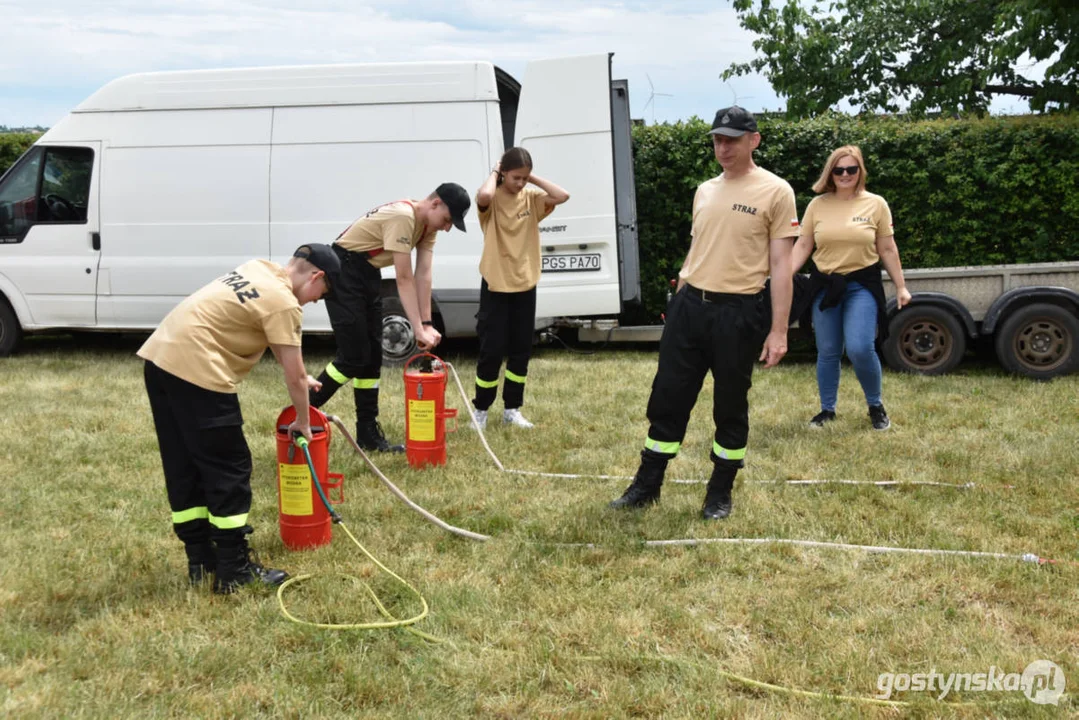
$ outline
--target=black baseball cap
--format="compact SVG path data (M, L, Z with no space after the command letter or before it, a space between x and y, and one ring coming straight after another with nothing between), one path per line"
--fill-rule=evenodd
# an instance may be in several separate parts
M757 122L752 113L739 106L733 106L717 110L709 135L722 135L732 137L738 137L748 132L757 132Z
M296 249L293 256L307 261L324 272L327 286L326 298L332 296L336 284L340 276L341 262L335 251L329 245L320 243L311 243L300 246Z
M455 183L443 183L437 187L435 192L439 198L450 210L453 225L462 232L466 231L464 217L470 208L471 202L468 192L461 186Z

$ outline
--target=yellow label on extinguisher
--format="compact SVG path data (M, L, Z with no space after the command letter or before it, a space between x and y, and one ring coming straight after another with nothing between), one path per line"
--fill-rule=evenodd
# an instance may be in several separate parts
M281 512L288 515L299 516L308 516L313 515L312 480L310 470L307 465L279 463L279 485Z
M436 439L435 415L436 415L435 401L430 400L426 401L422 400L408 399L409 440L431 442Z

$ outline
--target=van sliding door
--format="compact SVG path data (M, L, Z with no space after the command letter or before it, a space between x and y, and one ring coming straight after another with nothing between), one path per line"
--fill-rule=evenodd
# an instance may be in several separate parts
M537 317L582 317L620 313L619 265L612 136L610 58L609 54L535 61L527 65L522 86L516 124L516 144L527 148L533 156L535 173L564 187L572 197L540 223L543 271L538 289Z

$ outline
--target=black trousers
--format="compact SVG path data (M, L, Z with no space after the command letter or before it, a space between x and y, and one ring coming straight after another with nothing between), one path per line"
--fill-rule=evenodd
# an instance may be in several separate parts
M660 346L659 363L647 407L647 414L650 424L647 448L672 456L677 454L685 434L691 412L697 400L706 373L711 371L714 382L713 415L715 426L713 460L729 461L741 467L747 443L749 427L748 400L753 366L760 352L765 335L763 294L750 295L715 295L715 299L705 300L685 286L671 301Z
M477 410L486 410L495 402L500 365L506 357L506 374L503 386L503 400L506 410L522 407L528 366L531 355L536 313L536 288L521 292L494 292L484 279L481 284L480 306L477 316L477 333L480 344L476 375L476 393L473 403Z
M146 361L144 367L144 378L157 436L175 532L186 544L208 542L212 531L236 531L246 526L252 498L251 487L252 459L242 428L243 421L237 395L206 390L173 375Z
M336 344L336 354L332 364L326 371L336 382L324 384L323 391L312 397L318 407L327 402L339 386L350 379L354 379L357 422L373 421L378 415L378 389L382 360L382 320L381 271L370 264L362 253L350 252L333 245L342 263L342 271L334 290L334 297L325 301Z

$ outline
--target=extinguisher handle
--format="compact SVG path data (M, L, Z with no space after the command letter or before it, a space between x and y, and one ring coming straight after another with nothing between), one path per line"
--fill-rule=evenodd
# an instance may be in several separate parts
M312 433L316 433L325 431L325 426L311 426ZM278 425L278 432L284 433L288 432L289 425Z
M425 353L419 353L413 356L405 363L404 370L407 371L415 360L427 358L433 363L436 361L444 366L445 364L443 360L438 356L431 353L423 352Z

